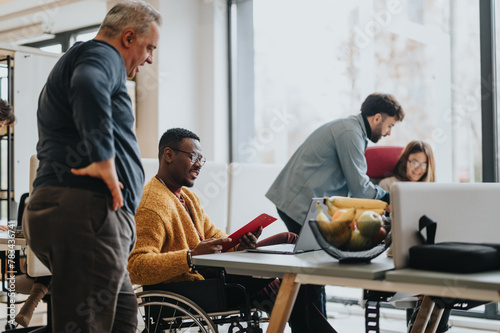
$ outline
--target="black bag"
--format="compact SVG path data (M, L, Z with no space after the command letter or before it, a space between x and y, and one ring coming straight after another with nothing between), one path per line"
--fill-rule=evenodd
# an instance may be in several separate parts
M485 244L457 242L445 242L434 244L437 223L433 221L424 215L419 219L419 229L418 234L424 244L411 247L409 251L410 267L419 269L459 273L472 273L500 269L500 244ZM425 228L427 232L427 238L424 237L421 232Z

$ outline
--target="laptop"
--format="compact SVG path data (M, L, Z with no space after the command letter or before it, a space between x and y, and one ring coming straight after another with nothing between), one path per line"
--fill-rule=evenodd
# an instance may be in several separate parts
M391 203L392 219L391 223L392 237L392 245L394 264L396 269L408 267L409 263L409 250L412 246L420 244L417 234L418 230L418 222L421 216L425 215L437 223L435 243L450 241L475 243L498 243L498 236L500 232L499 213L500 183L435 183L413 182L397 182L391 189ZM423 235L427 236L424 230Z
M254 249L248 249L245 251L252 252L284 254L291 254L302 253L312 251L321 250L320 246L317 242L307 221L316 219L318 213L317 210L316 203L318 200L326 213L327 208L323 201L324 198L313 198L311 202L298 238L296 244L280 244L258 247Z

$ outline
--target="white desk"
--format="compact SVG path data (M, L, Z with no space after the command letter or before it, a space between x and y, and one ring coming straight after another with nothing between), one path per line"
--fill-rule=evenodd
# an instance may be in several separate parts
M461 274L434 272L412 269L407 268L391 271L386 273L385 281L387 285L394 285L402 291L413 292L420 292L425 291L426 295L442 297L447 297L468 299L497 302L500 302L500 271L466 274Z
M0 231L0 251L7 251L13 247L9 247L9 240L12 238L9 238L9 233L7 232ZM25 248L27 244L25 238L15 238L15 250L21 250Z
M291 312L300 284L308 284L331 285L362 288L372 290L409 292L435 296L490 301L496 302L500 301L500 271L472 274L458 274L442 273L409 269L394 270L393 262L383 254L368 264L342 264L322 251L293 255L268 254L241 252L232 252L197 256L193 257L193 264L200 266L224 267L228 273L261 277L279 277L283 279L277 299L270 320L267 333L282 333Z
M252 253L251 252L231 252L198 256L193 257L193 264L200 266L224 267L227 273L245 275L257 277L278 277L283 279L280 288L270 319L268 331L273 333L282 332L289 317L299 289L300 284L328 284L321 281L321 278L335 276L346 280L371 281L383 278L386 271L394 268L392 260L385 256L381 256L375 259L369 264L341 264L323 251L318 251L294 255ZM314 282L310 281L308 277L320 277Z
M337 260L321 250L317 251L293 255L287 254L272 254L248 252L243 251L235 252L229 252L218 254L212 254L193 257L193 264L200 266L224 267L227 273L233 274L246 275L257 277L277 277L282 278L286 273L326 276L333 276L349 278L368 279L381 279L385 277L385 272L394 268L392 260L383 255L375 259L369 264L340 264Z
M25 238L15 238L15 246L16 247L12 248L12 242L9 242L12 238L9 237L10 233L10 231L0 231L0 251L17 250L21 250L26 247L26 242ZM0 225L7 226L8 226L8 224L6 220L0 220ZM11 224L17 225L17 221L10 221Z

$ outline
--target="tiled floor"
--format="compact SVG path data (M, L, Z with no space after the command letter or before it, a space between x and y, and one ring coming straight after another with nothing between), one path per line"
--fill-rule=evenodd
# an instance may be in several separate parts
M365 332L364 310L357 306L346 306L336 303L329 303L328 308L329 317L331 317L330 322L335 329L340 333L361 333ZM449 323L453 326L447 331L450 333L480 333L493 332L497 333L500 328L500 322L496 321L473 319L452 316ZM380 333L402 333L406 332L406 325L405 312L398 309L393 309L381 308L381 316L379 324L380 329Z
M364 311L358 306L347 306L336 303L328 303L327 308L329 316L329 321L338 333L365 333ZM464 319L460 317L452 316L450 322L452 326L447 333L497 333L500 328L500 321L495 321L472 319ZM406 327L404 311L387 309L381 309L381 318L379 323L380 333L406 333ZM291 333L290 328L286 326L285 333ZM267 325L262 325L262 327L267 327Z

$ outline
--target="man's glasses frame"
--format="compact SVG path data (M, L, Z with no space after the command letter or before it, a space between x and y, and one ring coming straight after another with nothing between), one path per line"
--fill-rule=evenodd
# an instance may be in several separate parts
M190 159L192 164L194 164L197 162L199 162L202 167L205 164L206 160L206 158L198 153L196 152L191 152L185 151L178 149L170 147L167 148L169 148L175 151L176 151L188 154L190 155Z

